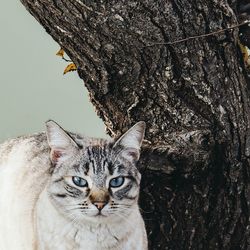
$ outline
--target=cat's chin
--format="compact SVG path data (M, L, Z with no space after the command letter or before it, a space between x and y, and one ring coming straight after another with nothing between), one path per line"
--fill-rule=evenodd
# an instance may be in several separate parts
M114 214L110 214L106 215L107 214L102 214L97 213L97 214L93 215L95 214L89 215L85 215L79 220L80 224L86 224L86 222L91 224L94 223L94 224L98 223L121 223L119 222L123 219L122 218Z
M85 218L87 217L91 220L109 220L113 218L115 216L113 215L107 214L109 215L102 213L98 213L94 215L90 215L83 217Z
M98 214L94 215L94 217L100 218L104 217L108 217L109 216L102 213L96 213Z
M103 221L110 220L111 216L109 216L101 214L97 214L97 215L90 217L93 219L97 221Z

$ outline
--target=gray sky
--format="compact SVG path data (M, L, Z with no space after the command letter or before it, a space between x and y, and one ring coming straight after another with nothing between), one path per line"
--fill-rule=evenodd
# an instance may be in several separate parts
M87 91L82 81L78 76L76 72L69 73L63 76L63 71L67 64L59 57L55 55L59 48L58 44L48 35L40 24L29 14L18 0L13 0L9 1L5 1L0 9L0 75L0 142L7 138L14 137L18 135L29 134L44 130L44 122L49 119L53 119L66 129L76 132L83 133L90 136L99 137L105 136L105 129L103 123L97 116L92 105L89 100Z

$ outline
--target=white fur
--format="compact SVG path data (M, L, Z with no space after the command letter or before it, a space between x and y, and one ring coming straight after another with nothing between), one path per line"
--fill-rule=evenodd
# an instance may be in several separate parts
M37 198L46 183L48 166L49 166L49 161L48 156L41 157L34 159L28 159L26 152L32 150L35 152L40 150L33 145L28 138L16 144L8 154L8 156L5 155L5 146L8 146L8 143L2 145L0 149L0 231L0 250L32 250L36 249L36 236L34 220L34 210Z

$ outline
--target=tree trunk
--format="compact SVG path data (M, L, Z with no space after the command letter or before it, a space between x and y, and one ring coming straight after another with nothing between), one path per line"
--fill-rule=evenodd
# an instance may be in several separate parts
M123 0L119 1L75 0L20 0L28 10L67 53L77 66L79 75L83 80L90 93L90 98L107 127L109 134L117 136L138 120L144 120L147 124L145 147L139 164L143 175L141 198L140 202L149 237L149 249L169 249L173 250L194 249L250 249L250 228L249 224L250 194L249 178L250 136L250 108L248 83L241 54L237 44L239 30L235 29L204 37L188 39L182 42L175 42L181 39L217 31L237 24L237 0Z

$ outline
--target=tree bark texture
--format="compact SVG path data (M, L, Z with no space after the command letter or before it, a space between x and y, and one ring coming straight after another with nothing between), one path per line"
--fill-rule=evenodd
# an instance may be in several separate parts
M143 175L140 203L147 228L149 240L149 249L169 249L173 250L194 249L250 249L250 228L249 224L250 194L249 178L250 136L250 109L248 80L238 45L238 30L234 29L202 38L190 39L182 42L172 43L181 39L217 31L237 24L237 0L231 0L100 0L21 0L27 9L66 52L77 66L79 75L83 80L90 93L90 98L107 127L109 134L116 137L137 121L144 120L147 124L145 147L139 164Z

